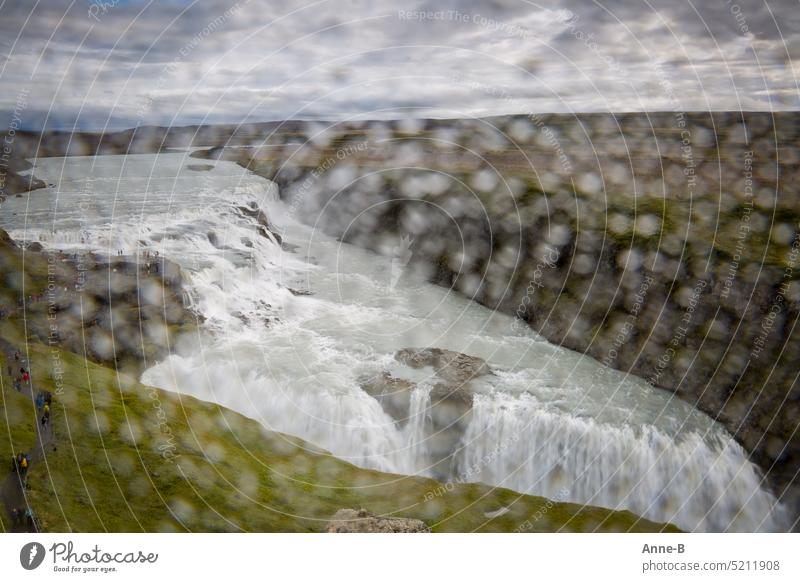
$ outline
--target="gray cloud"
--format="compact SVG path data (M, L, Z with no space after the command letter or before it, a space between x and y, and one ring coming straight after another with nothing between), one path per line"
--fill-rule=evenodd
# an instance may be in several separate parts
M800 53L800 13L794 0L717 0L710 2L663 0L554 1L490 0L420 0L403 4L386 0L333 0L314 2L279 0L171 2L76 0L66 9L61 2L45 0L34 4L5 2L0 11L0 111L11 111L22 88L30 88L25 120L27 126L41 125L47 116L49 126L94 128L150 124L310 118L491 115L512 112L686 109L800 109L796 59Z

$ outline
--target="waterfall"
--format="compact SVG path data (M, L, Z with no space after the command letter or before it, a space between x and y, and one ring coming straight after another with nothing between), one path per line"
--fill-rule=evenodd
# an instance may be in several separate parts
M431 405L430 393L432 386L423 382L416 386L411 393L407 424L404 430L404 436L407 440L410 455L417 461L417 472L424 472L429 453L427 441L431 433L431 415L430 411Z
M689 531L785 531L789 523L773 496L763 490L761 476L739 445L718 429L707 435L690 432L673 437L654 427L609 426L584 418L546 411L531 399L496 396L476 396L471 420L463 439L458 475L469 475L470 479L559 500L627 510L656 521L669 521Z
M338 242L294 221L290 210L275 201L271 184L228 162L215 162L215 169L197 174L187 170L182 153L38 160L37 173L48 182L62 181L62 190L47 188L24 200L10 199L4 205L27 216L24 229L15 220L0 224L15 238L42 241L45 247L110 253L155 249L184 269L188 300L205 318L205 334L194 348L175 353L144 372L142 382L221 404L256 420L268 429L295 435L359 466L395 473L432 475L431 458L445 452L452 456L450 480L485 483L558 500L629 510L655 521L669 521L685 529L703 531L787 531L788 520L741 447L722 428L700 412L639 380L608 370L598 375L599 363L548 343L510 319L406 273L392 279L392 260ZM392 354L407 346L444 348L485 358L495 373L468 388L476 391L470 414L452 420L453 430L434 430L431 418L432 370L403 370ZM362 387L362 379L378 377L388 370L412 382L407 419L392 418ZM285 229L283 238L302 250L292 253L259 234L256 220L235 208L255 202ZM113 177L86 187L93 173ZM77 201L91 201L89 214Z

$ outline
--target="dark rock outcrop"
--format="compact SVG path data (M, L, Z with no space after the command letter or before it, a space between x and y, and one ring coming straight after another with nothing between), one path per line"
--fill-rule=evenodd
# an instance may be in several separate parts
M259 234L267 238L275 240L278 244L282 244L283 241L281 236L272 226L266 214L255 202L251 202L251 204L247 206L239 206L238 210L244 215L254 219L258 225L257 230Z
M394 355L396 360L415 369L431 367L433 372L425 388L429 390L430 410L434 418L434 424L441 424L445 427L454 421L467 415L472 405L473 394L468 385L470 381L490 373L489 367L483 359L461 353L439 348L403 348ZM420 387L413 382L400 378L396 378L386 371L385 374L365 380L363 384L364 390L379 400L388 414L403 425L408 420L411 392ZM447 415L442 415L443 410L447 410Z
M12 195L19 195L23 193L46 187L46 183L32 175L20 175L33 167L24 157L25 154L14 152L8 161L0 170L0 198Z
M439 348L404 348L395 353L395 359L413 368L419 369L428 366L433 368L437 377L442 381L437 383L454 389L462 387L471 380L490 373L489 367L483 359L461 353ZM462 393L459 397L464 397Z
M90 253L70 254L49 251L36 242L27 246L28 253L22 261L22 251L4 231L0 231L0 279L6 281L0 297L6 317L25 317L27 332L41 342L83 355L93 361L137 374L145 367L168 355L183 334L195 331L200 318L186 306L180 266L163 258L152 258L139 262L133 257L100 257Z
M423 386L402 378L395 378L388 372L362 381L362 387L367 393L377 399L384 411L400 425L405 426L416 412L412 408L412 395L415 390L426 390L429 400L424 411L430 422L430 434L426 439L425 445L429 455L430 470L438 478L447 478L453 458L469 422L473 399L473 393L469 385L469 381L491 373L488 365L480 358L440 348L403 348L395 354L396 360L414 369L431 368L433 373Z
M13 249L17 247L16 243L10 236L6 230L0 229L0 246Z
M411 397L411 392L417 386L412 382L404 379L396 378L387 372L382 374L362 381L362 388L379 402L384 411L402 426L408 422Z

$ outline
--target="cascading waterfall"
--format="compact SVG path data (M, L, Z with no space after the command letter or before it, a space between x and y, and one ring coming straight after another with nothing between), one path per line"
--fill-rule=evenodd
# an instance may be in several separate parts
M667 519L686 528L704 531L759 531L772 529L781 517L773 514L775 499L762 489L758 472L735 441L718 431L704 437L695 431L673 437L652 426L633 427L598 424L592 420L545 411L533 399L498 396L476 396L471 420L464 438L459 471L473 476L477 480L555 499L629 510L653 520Z
M296 435L360 466L404 474L430 474L429 444L437 437L430 418L433 370L403 370L392 355L400 348L436 346L484 358L497 372L469 386L476 394L460 442L453 446L452 480L478 481L561 500L625 509L657 521L670 521L687 530L716 531L786 530L787 518L742 450L722 428L690 406L638 380L608 370L598 375L599 363L543 341L531 331L512 325L512 320L401 272L386 258L336 242L294 221L289 210L274 200L272 185L228 162L219 162L208 172L192 172L183 153L38 160L36 174L59 185L23 199L7 201L4 216L25 215L24 228L17 219L0 223L17 239L39 240L50 248L133 254L155 250L182 266L193 306L206 318L207 337L192 348L181 350L144 372L143 382L219 403L255 419L270 429ZM415 375L406 423L393 419L362 387L364 379L388 372ZM239 205L256 203L284 228L285 239L301 248L297 253L287 252L257 232L256 220L236 210Z
M430 411L431 403L430 394L432 386L422 381L411 393L407 424L404 431L404 435L409 443L410 454L420 465L418 470L424 471L424 462L428 457L429 453L427 443L428 437L431 433L431 416Z

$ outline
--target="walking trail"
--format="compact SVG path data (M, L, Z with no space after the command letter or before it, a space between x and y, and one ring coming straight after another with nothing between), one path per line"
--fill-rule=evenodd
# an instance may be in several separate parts
M0 497L9 522L13 524L11 532L38 532L38 525L35 518L31 522L21 518L17 524L12 521L12 511L15 507L22 515L29 509L32 515L36 516L27 494L26 487L17 472L13 471L13 462L8 459L2 459L8 472L0 488ZM53 418L53 411L51 406L51 417L44 429L41 424L41 410L36 411L37 422L36 426L37 442L34 450L28 451L29 459L29 465L27 471L27 478L31 477L31 469L44 459L48 449L55 450L55 438L52 426ZM0 349L5 356L7 366L1 373L8 379L9 385L13 388L15 379L20 376L19 369L24 368L31 373L28 361L21 348L19 361L14 358L18 349L0 337ZM30 380L22 383L20 392L30 399L31 405L35 407L35 398L38 391L35 386L32 374ZM15 454L26 451L16 450Z

